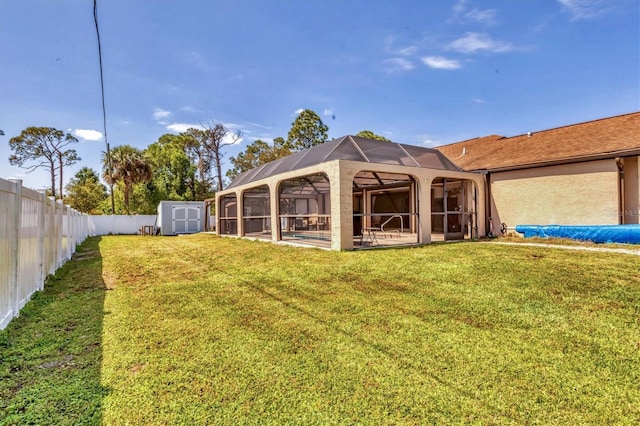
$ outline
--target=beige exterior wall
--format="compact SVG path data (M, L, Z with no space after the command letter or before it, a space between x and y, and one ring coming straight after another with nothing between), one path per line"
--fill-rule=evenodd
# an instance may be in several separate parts
M491 174L491 195L492 213L495 226L503 222L511 229L518 225L603 225L619 224L619 174L615 159L605 160L494 173Z
M640 157L636 156L637 157L627 157L621 160L624 168L624 224L640 224Z
M341 195L333 192L334 185L332 182L332 217L336 204L341 203L340 212L341 218L339 227L332 232L332 249L353 249L352 194L352 180L359 172L370 171L407 174L412 176L416 179L418 204L417 209L419 217L418 226L419 242L423 244L431 243L431 184L434 179L441 177L470 180L474 183L478 193L477 200L478 212L478 231L480 235L485 235L486 231L485 202L485 185L484 176L476 173L448 171L413 167L403 167L402 166L339 160L328 164L338 163L340 169ZM337 238L339 234L340 246L338 247Z

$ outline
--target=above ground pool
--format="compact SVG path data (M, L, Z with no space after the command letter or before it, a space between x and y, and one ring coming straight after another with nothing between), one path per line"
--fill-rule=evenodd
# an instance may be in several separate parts
M517 225L515 230L519 233L524 234L525 238L534 237L540 237L567 238L579 240L590 241L597 243L617 243L640 244L640 225L606 225L596 226L592 225L578 226L550 225Z

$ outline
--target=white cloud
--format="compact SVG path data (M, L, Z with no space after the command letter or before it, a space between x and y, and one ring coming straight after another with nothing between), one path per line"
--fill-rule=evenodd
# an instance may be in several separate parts
M465 14L464 16L467 20L481 23L491 25L496 23L496 11L493 9L489 9L481 10L475 8Z
M230 131L242 129L241 128L244 126L238 124L232 123L221 123L227 130L232 130Z
M486 51L496 53L501 53L513 50L513 46L509 43L508 43L493 39L485 33L468 32L465 36L454 41L448 45L449 49L464 53L474 53L480 51Z
M475 103L480 104L484 104L485 102L485 101L479 98L472 98L472 101Z
M269 130L273 128L271 126L267 126L256 123L250 122L248 122L247 125L253 127L260 129L262 129Z
M392 73L409 71L415 68L414 64L410 61L404 58L391 58L384 61L386 71Z
M224 144L236 145L240 144L243 140L243 137L238 137L237 134L232 133L228 133L224 136L223 141Z
M442 142L434 139L432 135L425 133L421 133L417 134L414 134L408 137L409 143L430 148L437 146L442 145Z
M420 137L421 143L423 146L431 148L442 145L442 143L438 141L433 139L428 135L421 135Z
M599 0L557 0L571 16L571 21L574 21L594 18L603 13L606 7L606 2Z
M469 10L467 6L467 0L461 0L454 4L452 9L454 18L458 20L469 22L476 22L488 25L492 25L496 23L496 9L485 9L483 10L475 8Z
M296 116L302 113L305 110L302 108L295 110L293 115Z
M324 109L323 114L325 116L333 116L334 114L334 110L332 109Z
M172 112L159 108L155 108L153 113L152 116L154 120L160 124L167 124L166 120L172 116Z
M466 9L467 5L466 7L467 0L459 0L458 2L454 4L453 9L454 16L458 16L464 13Z
M440 56L428 56L421 59L424 64L431 68L436 69L452 70L461 68L462 66L459 61L445 58Z
M190 113L201 113L204 112L192 106L188 105L181 107L180 110ZM171 113L168 114L171 115ZM168 112L167 110L166 112Z
M417 46L413 45L414 46L408 46L404 48L401 48L396 51L397 54L404 56L410 56L415 54L417 50Z
M95 130L85 129L75 129L72 133L78 138L89 141L97 141L102 139L104 135L100 132Z
M173 123L166 126L167 129L175 132L180 133L184 132L191 128L200 129L200 130L204 130L203 126L199 124L179 123Z
M396 41L396 37L389 35L384 40L384 49L385 53L392 55L411 56L415 54L419 45L411 44L405 47L395 47Z
M393 48L395 41L396 37L392 35L389 35L384 38L384 48L385 52L390 53L388 52L393 52Z

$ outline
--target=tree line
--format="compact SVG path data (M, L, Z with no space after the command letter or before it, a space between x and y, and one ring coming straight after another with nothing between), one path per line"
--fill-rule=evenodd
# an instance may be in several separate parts
M237 142L242 135L231 131L222 124L210 122L198 128L191 128L179 134L165 134L143 150L129 145L114 146L111 150L111 169L106 152L102 157L102 174L88 167L81 168L63 189L63 169L81 160L75 151L69 146L79 141L71 135L50 127L28 127L9 141L10 149L14 152L9 158L11 165L17 165L31 171L41 167L50 173L51 179L50 195L64 199L65 203L79 211L91 214L112 214L107 187L99 179L113 186L116 214L154 214L159 202L164 200L181 201L199 201L214 197L215 192L223 189L225 182L222 171L225 147ZM328 127L314 111L308 109L301 112L293 122L286 138L276 137L271 144L259 139L248 145L244 151L229 160L231 167L226 173L227 179L232 180L239 174L261 165L328 141ZM356 135L374 139L389 140L365 129Z
M231 181L241 173L304 149L326 142L328 138L327 132L328 128L314 111L308 109L301 112L292 124L286 140L281 137L274 138L272 145L259 139L248 145L244 151L235 157L231 157L230 161L233 167L228 170L226 174ZM363 130L355 135L366 138L388 141L390 140L369 130Z

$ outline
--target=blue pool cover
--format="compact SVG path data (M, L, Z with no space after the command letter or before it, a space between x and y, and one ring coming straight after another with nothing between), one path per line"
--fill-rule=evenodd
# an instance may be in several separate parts
M519 233L524 234L525 238L532 237L542 237L567 238L579 240L590 241L597 243L617 243L640 244L640 225L612 225L590 226L538 225L517 225L515 230Z

